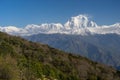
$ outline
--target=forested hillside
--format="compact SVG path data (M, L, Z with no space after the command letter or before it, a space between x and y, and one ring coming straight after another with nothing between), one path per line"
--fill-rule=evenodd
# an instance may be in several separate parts
M52 80L120 80L120 71L118 71L112 68L102 64L95 62L92 61L84 57L79 56L68 53L52 48L47 45L45 45L38 43L31 42L26 40L19 37L7 35L7 34L0 32L0 80L45 80L43 79Z

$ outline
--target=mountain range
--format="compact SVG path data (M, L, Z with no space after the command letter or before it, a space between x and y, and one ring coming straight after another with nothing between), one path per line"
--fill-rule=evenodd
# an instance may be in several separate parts
M100 26L98 25L93 21L89 20L89 17L85 15L80 15L73 17L64 24L58 23L45 23L40 25L30 24L32 25L27 25L27 26L23 28L19 28L14 26L0 27L0 31L5 32L6 32L13 35L28 36L41 33L44 34L54 34L58 33L62 34L77 35L84 35L93 34L91 35L98 34L107 34L111 33L120 34L120 23L118 23L111 25L104 25Z
M70 52L74 54L79 54L95 61L99 62L115 67L116 69L120 69L120 48L119 50L120 46L120 23L118 23L111 25L101 25L103 26L98 25L93 21L90 20L88 16L84 15L77 15L79 16L71 17L65 24L57 23L49 23L51 24L46 23L39 25L32 24L27 26L23 28L13 27L15 26L0 27L0 31L5 32L12 35L22 36L22 37L31 41L38 42L42 43L47 44L55 48L66 51L66 52Z
M120 36L115 34L98 35L80 36L82 35L73 35L57 34L39 34L30 36L25 36L23 37L31 41L45 43L43 44L47 44L53 47L64 51L73 53L74 54L78 54L86 57L93 60L94 61L100 62L108 65L113 66L118 69L120 69L120 44L119 46L120 42Z

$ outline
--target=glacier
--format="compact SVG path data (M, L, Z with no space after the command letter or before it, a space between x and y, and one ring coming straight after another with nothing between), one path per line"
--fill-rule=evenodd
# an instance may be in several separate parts
M116 34L120 35L120 23L118 23L111 25L101 25L103 26L98 25L93 21L89 20L89 17L85 15L77 15L79 16L71 17L65 24L57 23L46 23L38 25L34 24L32 24L28 25L23 28L19 28L15 26L11 26L1 27L0 25L0 31L5 32L12 35L24 36L28 36L36 34L41 34L39 33L46 34L53 34L57 33L61 34L76 35L83 35L83 36L91 34L91 35L98 34Z

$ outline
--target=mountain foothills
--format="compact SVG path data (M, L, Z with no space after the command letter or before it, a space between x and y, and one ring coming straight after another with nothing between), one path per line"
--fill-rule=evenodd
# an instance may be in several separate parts
M20 35L29 40L37 42L41 42L45 44L47 44L55 48L56 48L69 52L79 54L95 61L100 62L113 66L118 69L120 69L120 53L119 55L120 49L119 50L120 44L120 23L118 23L111 25L105 25L99 26L93 21L89 20L89 19L87 16L83 15L79 15L75 17L71 17L71 19L69 20L63 25L59 23L55 24L55 23L48 24L34 25L34 24L26 26L25 28L21 29L17 28L12 30L11 31L12 27L3 27L2 26L1 31L6 32L13 35Z
M43 44L47 44L55 48L66 51L66 52L70 52L74 54L79 54L93 60L94 61L100 62L114 67L117 69L120 69L120 44L119 46L120 42L120 36L115 34L111 34L101 35L100 34L94 35L84 36L78 35L74 35L58 34L39 34L30 36L23 37L31 41L45 43Z
M57 48L63 50L67 52L70 52L74 54L79 54L95 61L104 63L114 67L117 69L120 69L120 53L119 55L120 49L119 50L120 46L120 23L118 23L111 25L104 25L100 26L95 23L95 22L90 20L88 16L84 15L77 15L79 16L71 17L65 24L55 23L51 23L49 24L47 23L39 25L32 24L27 26L23 28L18 28L13 26L1 27L0 26L0 31L5 32L12 35L22 36L23 38L36 42L41 42L45 44L47 44L55 48Z
M0 80L120 80L120 71L118 71L111 67L95 62L92 61L84 57L79 56L64 52L39 43L28 41L19 37L13 36L8 35L5 33L0 32Z
M111 33L120 34L120 23L118 23L111 25L105 25L99 26L93 21L89 20L88 16L84 15L80 15L73 17L64 24L58 23L49 23L51 24L46 23L39 25L32 24L30 25L25 26L27 27L22 28L18 28L14 26L0 27L0 31L10 33L8 34L16 35L25 36L37 34L41 33L44 34L54 34L58 33L62 34L77 35L86 35L93 34L91 35L96 34L107 34Z

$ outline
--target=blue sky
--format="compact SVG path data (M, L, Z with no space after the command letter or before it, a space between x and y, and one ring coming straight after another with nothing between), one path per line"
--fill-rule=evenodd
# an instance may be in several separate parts
M94 20L98 25L108 24L106 25L117 23L115 22L120 22L120 0L0 0L0 26L6 26L10 25L20 27L24 27L28 24L33 24L50 23L56 23L58 22L64 24L70 17L79 15L80 14L86 14L91 16L92 18L90 19Z

